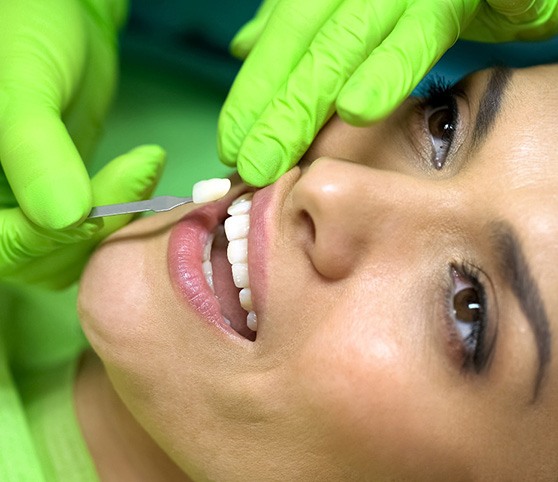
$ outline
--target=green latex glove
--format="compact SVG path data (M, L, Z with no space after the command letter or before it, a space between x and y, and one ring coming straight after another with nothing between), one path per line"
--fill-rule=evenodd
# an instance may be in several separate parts
M115 86L117 62L116 33L126 14L126 0L0 0L0 164L18 203L27 217L40 226L51 229L61 229L76 225L90 211L92 200L90 180L82 160L90 151L98 135ZM0 235L0 242L12 235L4 230ZM23 242L32 249L30 242ZM0 195L7 196L5 189Z
M132 215L126 215L87 220L80 225L66 230L51 230L37 226L27 219L20 207L0 210L0 231L2 235L0 242L0 279L45 287L51 289L64 288L76 280L80 274L89 254L98 242L108 235L126 224L132 219ZM165 153L159 146L148 145L137 148L111 161L91 181L94 205L101 205L142 200L150 197L160 176L165 160Z
M294 165L305 152L319 130L336 110L345 121L357 126L369 124L390 114L412 91L424 76L461 35L468 39L484 41L500 41L543 38L558 32L558 0L303 0L266 0L254 19L245 26L233 40L232 51L246 60L234 83L222 110L219 121L219 153L222 161L229 165L236 165L242 178L250 184L261 186L271 183Z

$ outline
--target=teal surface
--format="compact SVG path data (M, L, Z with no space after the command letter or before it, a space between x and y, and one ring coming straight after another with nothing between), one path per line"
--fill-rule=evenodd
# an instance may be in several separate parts
M168 153L167 165L155 195L167 194L181 196L190 194L193 183L198 180L229 175L232 171L219 162L216 149L217 121L220 107L226 95L226 89L205 80L203 75L196 76L163 63L147 62L133 56L124 56L119 89L91 166L91 171L95 172L109 160L140 144L153 143L161 145Z
M504 65L515 68L558 62L558 35L546 40L535 42L516 42L487 44L467 41L459 41L444 55L427 76L426 79L436 76L440 76L451 82L457 81L469 73L496 65Z

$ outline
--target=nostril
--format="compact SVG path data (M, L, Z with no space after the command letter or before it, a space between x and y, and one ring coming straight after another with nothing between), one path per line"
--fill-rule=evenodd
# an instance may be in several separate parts
M296 232L297 243L307 257L312 266L322 277L335 280L345 277L355 268L358 257L370 234L369 224L371 209L365 197L362 202L358 202L357 192L366 192L370 187L367 181L368 168L342 160L327 158L321 158L313 163L309 169L301 176L293 188L292 197L294 212L293 222Z
M311 215L307 210L301 210L298 216L297 229L296 231L306 249L311 249L315 245L316 239L316 227Z
M303 219L304 224L306 225L309 232L308 236L312 243L313 244L315 243L316 235L316 228L313 220L308 211L303 211L301 215Z

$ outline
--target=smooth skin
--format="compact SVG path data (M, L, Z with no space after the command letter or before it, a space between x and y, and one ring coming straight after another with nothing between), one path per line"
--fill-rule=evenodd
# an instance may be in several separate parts
M352 125L362 126L386 117L407 97L444 53L460 38L485 42L499 42L542 39L558 33L558 0L307 0L265 0L253 20L241 30L232 43L232 52L246 60L226 100L219 119L219 152L222 161L237 168L241 176L248 184L264 186L276 180L295 164L311 143L319 130L335 112Z
M417 110L419 102L410 98L387 120L366 128L352 127L335 116L323 129L299 165L274 183L268 217L266 294L256 300L259 330L255 342L229 337L188 308L172 286L167 265L169 230L189 209L146 218L126 227L98 248L83 276L79 302L83 327L102 363L89 353L84 360L75 390L78 415L101 476L111 472L111 464L134 471L133 461L141 460L141 473L166 473L160 480L374 480L538 480L555 480L558 469L558 384L557 370L558 278L558 172L556 140L558 120L557 65L518 70L502 78L487 70L473 75L461 84L454 141L442 170L432 164L433 134L439 133L433 111ZM462 339L456 333L450 265L473 264L486 291L487 334L495 334L489 363L480 371L464 364ZM521 304L515 294L518 281L498 259L506 247L492 248L498 232L492 225L510 227L517 235L531 279L537 286ZM549 333L536 343L532 309L549 322ZM476 127L487 107L497 105L492 124L480 137ZM504 87L496 102L491 87L495 79ZM113 433L134 435L115 445ZM548 347L547 357L541 356L538 345Z

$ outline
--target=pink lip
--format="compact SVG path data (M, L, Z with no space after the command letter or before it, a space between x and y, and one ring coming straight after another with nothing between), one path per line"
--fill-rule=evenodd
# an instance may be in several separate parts
M207 283L202 269L203 251L208 238L227 216L226 211L232 200L242 194L242 190L236 190L224 198L201 207L187 214L174 226L169 237L168 252L168 268L173 285L189 307L195 311L210 324L217 326L228 333L244 339L224 322L219 304ZM265 308L268 286L268 270L270 241L273 235L273 222L281 205L281 194L289 184L293 184L300 175L300 171L293 169L277 182L254 193L250 215L250 230L248 240L248 261L254 307L259 316ZM261 318L259 324L261 329Z
M248 261L253 304L255 312L259 314L263 311L267 292L267 276L269 236L269 222L271 215L269 208L272 202L276 184L273 184L255 192L252 201L252 205L250 213L250 229L248 239Z
M264 311L268 294L268 271L271 241L274 235L274 222L277 218L284 199L284 195L288 193L301 174L300 169L294 168L273 184L254 192L250 214L250 229L248 243L248 260L253 303L255 311L259 315L258 323L260 332L262 322L261 315Z
M219 304L207 283L202 268L203 250L209 236L223 220L226 216L226 210L232 201L229 195L221 200L203 206L187 214L173 227L169 238L167 262L171 280L175 288L186 301L187 305L208 322L230 332L237 334L224 323Z

